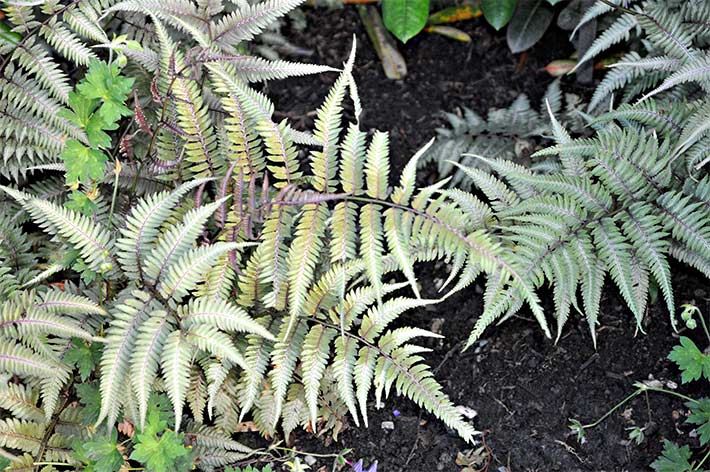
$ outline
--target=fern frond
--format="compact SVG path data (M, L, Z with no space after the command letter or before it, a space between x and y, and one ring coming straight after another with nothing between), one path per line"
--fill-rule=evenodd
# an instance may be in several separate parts
M39 396L35 389L26 386L21 384L11 383L4 385L0 385L0 392L1 408L11 413L15 418L27 421L40 422L44 421L45 415L41 408L37 407Z
M3 342L0 346L0 370L18 375L28 375L40 377L51 377L55 375L56 365L47 362L47 359L38 355L31 350L13 342Z
M154 382L157 377L161 351L172 328L167 313L163 311L154 311L149 314L147 318L137 329L135 340L135 346L130 357L129 376L135 397L138 403L139 415L138 419L140 427L144 428L148 407L148 403Z
M91 300L89 298L57 290L49 290L39 294L39 299L33 305L34 308L50 313L73 314L77 315L84 314L106 315L106 311L101 307Z
M660 93L682 84L689 82L699 82L703 83L710 80L710 54L698 54L672 74L659 86L642 97L641 102Z
M185 255L188 250L192 248L198 235L203 232L206 222L212 215L229 197L225 197L212 203L195 208L185 214L180 224L174 225L156 241L155 248L147 258L145 268L145 272L149 279L156 281L162 280L169 267Z
M389 138L386 133L376 132L367 150L365 164L366 193L369 197L377 199L385 199L388 195L389 165L387 158L389 151Z
M118 415L121 391L124 385L134 349L140 326L149 319L151 313L161 309L160 304L150 295L138 290L127 290L119 298L120 302L115 306L111 313L113 317L106 334L106 340L107 344L103 352L100 365L101 376L100 380L101 402L101 408L96 424L100 424L105 418L111 426L115 421Z
M290 77L302 76L337 71L337 69L327 66L299 63L279 60L271 61L258 57L235 55L237 56L209 55L203 59L206 62L226 62L233 66L236 75L247 82L259 82L282 79Z
M190 370L190 366L194 352L194 348L192 343L188 342L185 336L179 329L169 334L165 341L161 357L161 367L165 381L166 392L173 406L175 421L175 430L179 431L181 423L183 407L189 382Z
M353 52L340 75L330 90L325 102L317 112L315 124L315 136L322 144L322 150L311 152L311 168L313 175L313 187L320 192L334 192L336 188L333 181L336 175L337 168L336 151L337 143L340 133L342 103L345 97L346 90L350 83L350 78L354 61L354 46Z
M67 103L69 93L71 89L68 84L69 79L59 67L47 54L40 44L31 44L31 41L21 47L15 48L11 58L15 61L27 72L35 76L36 80L51 93L51 95L58 99L63 103Z
M289 304L289 312L292 319L304 315L301 310L306 297L307 290L313 281L318 258L323 248L323 240L322 236L326 228L327 208L321 204L310 204L305 206L295 231L295 236L290 248L288 256Z
M100 225L91 221L85 216L59 206L47 201L20 194L15 191L0 185L0 189L17 199L39 225L49 233L60 236L78 249L82 257L89 267L97 272L108 272L114 268L113 249L113 241L109 232Z
M117 240L116 246L119 250L118 259L126 273L133 277L142 277L144 260L143 249L154 243L158 236L160 226L170 215L171 210L187 192L205 183L209 179L197 179L181 185L175 192L163 192L150 195L138 201L126 218L126 223L121 232L122 237Z
M213 40L217 43L225 47L231 46L243 41L251 40L272 22L300 5L304 0L269 0L255 5L246 5L227 15L214 25L212 30Z
M272 421L265 425L270 430L274 430L280 417L290 381L303 346L307 328L304 321L298 319L293 326L290 319L286 318L282 323L276 343L273 348L271 355L271 369L268 373L268 378L273 390L273 399L271 397Z
M226 301L198 298L191 301L186 305L179 308L178 315L181 319L182 325L187 328L197 325L208 325L226 332L242 332L255 334L269 340L275 340L274 336L258 322L252 319L244 310Z
M629 13L623 13L620 17L616 19L614 23L607 28L592 44L578 62L578 65L598 56L602 52L608 49L612 46L621 42L629 39L631 31L638 26L639 22L638 18L635 14Z
M379 205L371 204L367 204L362 207L360 214L359 227L360 225L360 250L361 256L365 262L367 274L369 280L376 292L379 300L381 301L383 266L382 260L384 248L381 208Z
M198 282L209 268L221 255L230 251L242 248L245 244L235 243L225 243L219 242L212 245L189 250L169 268L164 278L158 285L158 290L163 297L179 300L195 288Z
M318 413L319 394L321 389L321 383L330 354L331 349L330 345L337 332L321 325L315 325L310 330L305 337L301 358L303 374L303 383L305 391L305 397L308 408L311 423L314 429L316 424Z
M239 398L239 403L241 407L240 422L246 413L252 408L261 390L262 383L264 380L271 353L272 344L267 342L267 338L248 334L247 339L248 344L244 357L249 367L241 373L240 384L240 390L242 394ZM267 327L269 321L265 318L261 318Z
M189 328L185 334L186 340L191 344L200 350L208 353L219 359L224 359L243 368L247 368L247 365L241 353L236 347L228 335L209 325L194 325Z
M62 22L52 21L46 25L42 25L40 29L40 33L55 50L68 59L77 65L87 66L91 60L96 59L96 55L71 31L65 27Z

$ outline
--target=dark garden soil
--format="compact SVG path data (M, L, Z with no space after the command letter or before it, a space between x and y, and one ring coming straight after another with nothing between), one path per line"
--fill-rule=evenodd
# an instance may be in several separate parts
M481 310L480 284L435 307L409 315L405 323L440 331L446 338L431 345L430 364L437 367L437 377L454 402L477 411L474 423L481 432L491 459L487 471L645 471L661 450L663 438L698 446L683 423L685 410L680 400L657 394L638 397L596 428L589 431L582 445L569 433L569 418L577 418L584 423L593 421L634 390L632 383L650 378L679 381L679 373L665 357L676 341L669 324L669 315L659 302L652 305L645 318L646 334L636 333L634 319L610 285L603 299L597 350L593 347L586 322L574 315L557 344L545 337L524 311L518 318L486 331L485 338L464 354L459 351ZM437 36L421 35L402 48L410 72L404 81L387 81L353 8L337 11L309 11L307 34L292 33L292 42L316 51L309 61L338 66L347 55L353 33L357 35L359 46L355 72L365 112L362 126L390 131L395 175L416 148L429 140L441 120L439 112L466 105L483 114L490 106L504 106L523 91L537 103L551 79L542 68L552 60L569 56L570 52L565 33L551 30L522 63L507 51L504 38L475 20L460 25L475 38L471 44L462 44ZM444 425L407 400L393 396L380 411L371 406L370 429L349 427L334 444L303 434L296 436L294 445L300 450L316 453L331 453L352 447L352 457L363 457L367 463L378 459L380 472L411 471L458 471L457 454L472 448L446 429ZM290 111L289 118L311 120L313 103L320 103L333 79L332 75L291 80L287 84L272 83L269 93L276 98L277 109ZM700 276L679 265L674 270L678 304L694 301L706 314L709 309L707 288ZM629 444L627 428L646 427L646 440L640 445ZM434 267L421 267L423 287L433 287L440 272ZM382 429L382 422L394 422L394 430ZM320 460L314 470L327 463Z

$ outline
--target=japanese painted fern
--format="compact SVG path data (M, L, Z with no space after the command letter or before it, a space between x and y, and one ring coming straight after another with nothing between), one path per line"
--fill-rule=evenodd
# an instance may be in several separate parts
M551 113L549 129L557 144L532 155L548 161L530 167L477 150L466 158L482 163L473 167L452 162L458 172L465 174L487 203L479 202L468 217L483 229L510 255L511 264L524 278L526 286L551 286L558 337L573 310L585 314L594 339L605 277L610 276L640 327L646 311L651 283L658 286L674 323L675 308L669 258L675 258L710 276L710 180L704 168L710 148L708 132L710 106L706 32L696 26L710 17L704 2L647 2L622 12L620 19L599 37L586 57L591 57L629 33L628 23L642 28L647 57L625 58L606 75L592 100L592 109L614 90L621 90L619 107L586 119L594 132L591 137L572 137L577 128L567 131L553 115L554 104L547 105ZM468 345L480 337L486 327L519 311L526 296L513 287L489 278L484 297L486 305L471 334Z

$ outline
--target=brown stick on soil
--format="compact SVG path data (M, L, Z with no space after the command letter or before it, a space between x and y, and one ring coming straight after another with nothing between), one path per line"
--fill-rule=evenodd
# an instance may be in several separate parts
M389 79L396 80L402 80L407 74L406 62L397 49L394 41L384 25L376 7L371 6L357 5L358 12L375 51L380 59L385 74Z

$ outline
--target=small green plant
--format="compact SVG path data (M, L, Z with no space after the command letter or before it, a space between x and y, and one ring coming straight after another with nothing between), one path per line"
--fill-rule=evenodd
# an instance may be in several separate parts
M147 472L162 472L191 470L193 448L187 445L186 435L170 429L172 425L169 411L164 411L159 400L152 401L148 411L148 419L144 429L135 432L129 431L129 436L121 435L116 428L111 428L108 432L99 430L84 440L75 440L73 444L73 458L82 464L82 470L101 472L117 472L127 467L127 457L135 463L142 465ZM86 405L85 409L97 409L99 405Z
M133 451L130 458L146 465L147 471L160 472L167 472L173 470L189 470L192 463L191 450L185 446L185 434L176 432L167 428L168 422L161 418L160 412L156 409L148 411L148 416L144 429L135 435Z
M84 471L93 471L100 472L117 471L124 465L124 461L121 449L122 448L119 444L117 431L115 429L105 435L98 434L92 438L86 441L76 441L73 446L75 456L84 466Z
M110 159L107 150L111 148L112 140L107 132L118 129L120 118L132 115L131 110L126 107L125 103L133 86L134 79L122 76L117 61L111 64L95 60L90 63L86 76L77 84L76 89L68 94L68 110L63 110L59 115L75 125L84 132L84 137L68 139L60 157L64 162L66 183L72 190L66 206L87 215L97 210L94 201L99 195L97 185L104 180L106 163ZM79 186L83 187L83 191L79 191Z

